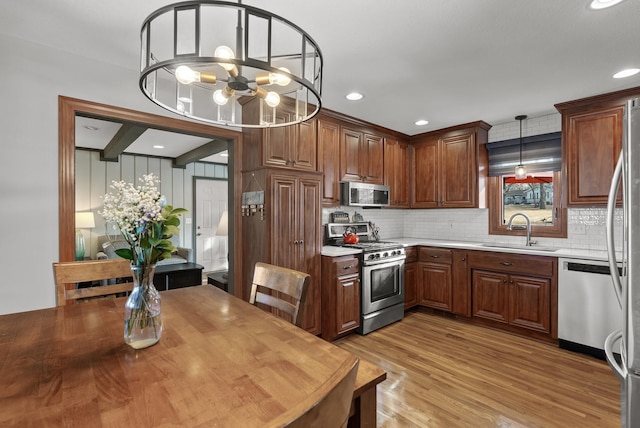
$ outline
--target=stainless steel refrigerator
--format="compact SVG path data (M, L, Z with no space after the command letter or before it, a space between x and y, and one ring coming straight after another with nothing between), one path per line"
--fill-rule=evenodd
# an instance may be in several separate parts
M621 415L623 427L640 427L640 421L640 98L627 102L625 110L622 149L612 181L607 210L607 242L611 275L616 294L621 307L623 322L620 329L613 332L607 337L604 347L608 363L621 381ZM618 270L614 232L614 221L620 178L622 178L621 190L623 203L622 240L621 244L622 268ZM619 359L613 352L619 352Z

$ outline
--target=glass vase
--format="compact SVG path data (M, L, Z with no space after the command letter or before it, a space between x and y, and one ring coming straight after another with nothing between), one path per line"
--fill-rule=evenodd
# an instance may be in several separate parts
M153 278L156 266L154 264L140 266L132 264L131 268L134 286L132 291L125 305L124 334L124 341L130 346L135 349L142 349L153 345L159 341L162 333L161 304L161 298L159 293L153 283Z

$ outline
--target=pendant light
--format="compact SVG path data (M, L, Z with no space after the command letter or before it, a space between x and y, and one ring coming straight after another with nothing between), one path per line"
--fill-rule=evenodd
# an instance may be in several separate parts
M520 152L520 160L518 164L515 169L515 179L520 180L525 179L527 175L526 170L523 164L522 159L522 149L523 145L522 130L522 121L528 117L525 115L519 115L514 118L520 122L520 148L519 146Z
M289 20L262 9L229 1L202 0L182 2L162 7L151 14L144 20L141 30L141 58L139 86L145 96L158 105L177 114L211 124L237 127L260 128L292 125L310 119L320 111L323 57L319 47L309 34Z

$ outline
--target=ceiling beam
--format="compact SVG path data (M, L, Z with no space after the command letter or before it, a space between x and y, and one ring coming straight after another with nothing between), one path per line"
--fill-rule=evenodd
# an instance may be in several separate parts
M138 138L148 129L148 127L128 123L124 123L105 148L101 151L100 158L103 161L114 162L118 162L119 156L121 154Z
M222 139L216 139L181 155L174 159L173 166L175 168L185 168L187 164L198 161L209 156L222 152L228 149L229 141Z

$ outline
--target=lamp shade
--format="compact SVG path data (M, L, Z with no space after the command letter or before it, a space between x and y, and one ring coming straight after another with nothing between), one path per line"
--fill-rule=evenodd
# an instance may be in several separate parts
M75 212L75 225L76 229L87 229L95 227L95 220L93 212Z
M216 233L216 235L221 236L227 236L228 234L228 211L225 210L222 214L220 219Z

